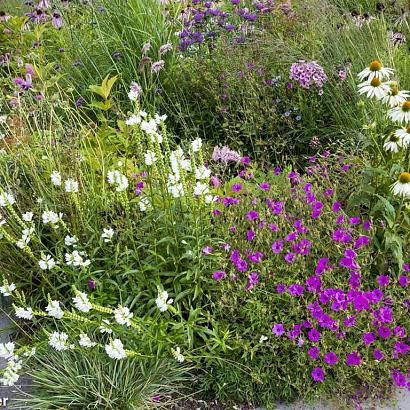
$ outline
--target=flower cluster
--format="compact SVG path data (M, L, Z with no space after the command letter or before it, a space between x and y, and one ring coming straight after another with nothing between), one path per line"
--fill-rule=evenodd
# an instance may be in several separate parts
M218 209L214 212L216 224L220 224L222 230L229 233L229 240L221 246L226 258L223 268L214 272L213 277L220 284L225 306L233 292L241 298L280 307L275 314L275 322L270 324L273 344L290 344L298 352L303 351L311 365L309 372L313 381L324 382L328 372L334 374L343 367L367 366L384 360L388 361L394 382L399 386L410 386L407 376L408 361L406 357L410 347L407 331L409 321L407 317L410 303L406 297L410 282L410 265L404 264L401 273L388 272L376 275L371 271L369 248L373 233L372 223L357 216L347 216L343 211L342 203L335 200L333 188L323 186L325 169L309 177L295 173L275 173L279 186L288 181L287 191L275 192L274 185L267 182L258 183L243 179L232 186L235 196L223 196L218 201ZM236 299L234 309L239 309L243 302ZM265 327L260 333L267 333ZM296 316L296 321L288 321Z
M3 296L10 297L21 306L13 304L14 310L17 317L24 320L43 320L48 317L56 319L65 325L70 322L77 325L69 327L69 332L54 331L49 334L47 340L48 345L59 352L69 350L94 348L104 350L111 359L120 360L140 354L133 350L126 350L121 339L112 337L116 325L124 326L128 328L132 327L134 332L140 332L143 321L134 317L134 313L130 311L128 307L122 306L113 309L92 303L87 294L74 288L75 295L72 299L74 306L78 313L64 308L61 302L50 299L44 310L26 306L25 298L22 293L16 290L16 286L5 281L0 289ZM35 354L36 349L24 346L16 350L15 343L0 344L0 357L8 361L7 367L3 371L3 377L0 381L5 385L10 386L14 385L19 379L18 371L22 368L24 357L28 359ZM165 312L171 305L173 299L168 299L168 293L160 290L156 302L160 312ZM99 329L100 335L110 335L109 343L101 343L99 336L94 334L94 341L88 334L94 329ZM180 346L170 350L177 362L183 362L185 358L180 351ZM77 331L79 326L82 331ZM148 322L146 326L152 326Z
M304 60L300 60L300 61L291 65L290 71L289 78L294 81L298 82L298 83L302 88L309 89L314 88L318 89L319 95L323 95L323 90L324 84L329 80L323 68L316 61L312 61L308 62Z
M387 114L388 120L402 125L402 127L389 134L384 141L383 148L387 151L396 154L406 151L410 145L410 92L399 89L398 81L390 81L389 79L395 70L383 66L379 61L375 60L366 68L358 74L359 79L365 81L358 85L358 94L364 94L368 97L377 99L389 107ZM397 179L391 187L394 194L405 198L410 198L410 173L405 171L399 174Z

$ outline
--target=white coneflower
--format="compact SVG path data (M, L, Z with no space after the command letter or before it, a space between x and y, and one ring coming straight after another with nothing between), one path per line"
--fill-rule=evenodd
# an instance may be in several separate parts
M107 243L111 242L112 239L114 234L114 230L113 229L109 227L110 228L103 228L103 232L101 236L101 237L105 243Z
M56 300L52 300L54 301L49 302L48 306L44 309L48 312L48 315L55 318L60 319L64 316L64 313L60 306L60 302Z
M396 153L398 153L402 147L402 140L394 134L391 134L391 135L387 137L384 143L383 147L386 151L390 151Z
M133 312L132 314L127 307L124 307L120 306L114 310L114 316L117 323L121 325L131 326L131 320L133 316Z
M25 308L20 307L16 307L15 309L15 313L18 318L24 319L31 320L33 316L33 312L31 308L29 307L25 309Z
M108 356L113 359L120 360L126 358L126 353L123 347L123 345L120 339L114 339L114 340L109 343L109 344L105 345L105 350Z
M407 198L410 198L410 173L408 172L402 172L399 176L396 182L392 185L391 189L393 193L393 194Z
M395 135L403 141L403 145L406 146L410 144L410 124L409 126L396 130Z
M389 82L390 89L386 96L382 98L382 102L387 104L391 107L394 107L406 101L409 96L410 96L408 91L400 91L397 85L397 82Z
M96 343L91 341L91 340L87 335L82 333L82 334L79 335L79 345L86 348L90 348L95 346L96 344Z
M393 69L384 67L382 65L379 60L375 60L370 63L369 67L367 67L362 71L358 74L358 76L361 81L366 80L366 79L370 81L374 78L380 78L378 79L382 80L385 78L389 78L389 77L394 71Z
M92 309L92 306L90 302L86 293L82 292L78 292L76 296L73 299L74 304L75 306L79 311L87 313L88 312Z
M62 181L61 174L57 171L53 171L50 177L52 182L55 186L60 186L62 185Z
M68 350L69 346L67 344L68 335L67 334L63 332L61 333L57 332L53 332L50 337L49 340L48 344L55 349L55 350L60 351Z
M78 182L71 178L70 178L65 181L65 191L68 193L77 193L78 191Z
M387 84L381 82L381 81L378 77L374 77L372 80L359 84L359 91L358 89L359 94L365 94L370 98L376 97L379 100L383 99L387 94L389 92L390 88Z
M401 123L408 124L410 123L410 100L407 100L396 107L389 110L388 113L389 118L390 118L394 121Z

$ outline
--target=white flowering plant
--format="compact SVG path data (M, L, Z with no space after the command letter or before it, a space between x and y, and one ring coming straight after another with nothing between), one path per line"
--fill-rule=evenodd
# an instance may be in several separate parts
M38 307L29 306L23 292L17 289L15 284L5 280L0 288L1 295L9 297L13 301L12 305L16 318L34 328L41 326L42 330L37 332L28 345L26 341L4 343L0 344L0 357L6 359L8 363L0 380L3 385L11 386L18 382L20 375L20 370L25 368L34 354L44 352L51 348L57 352L90 350L91 355L106 355L107 359L120 360L132 358L155 358L171 359L183 364L185 358L195 358L183 352L176 342L186 346L185 336L189 325L172 304L173 300L169 298L167 292L158 287L158 295L155 301L155 308L143 317L136 316L128 306L107 307L97 303L87 294L74 288L70 308L63 303L48 296L47 306Z
M403 252L410 242L410 149L410 91L400 90L400 80L395 77L395 70L383 66L380 61L376 60L357 75L362 82L358 85L358 93L366 96L369 101L359 103L363 116L362 143L368 154L364 159L361 186L351 197L350 206L360 206L364 203L368 204L370 212L380 223L378 236L379 242L379 248L385 251L380 259L381 267L386 266L387 261L386 254L391 254L400 268L403 264ZM369 115L368 108L374 114Z

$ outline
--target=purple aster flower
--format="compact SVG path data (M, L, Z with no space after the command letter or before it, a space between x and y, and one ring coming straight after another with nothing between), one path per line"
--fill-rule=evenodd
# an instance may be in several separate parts
M347 355L346 360L346 364L349 366L357 366L361 364L361 358L357 351L355 351Z
M404 263L403 266L403 270L406 272L410 272L410 265L406 263Z
M317 329L313 328L308 333L308 337L310 341L315 342L319 341L320 339L320 333Z
M391 374L392 377L396 386L401 387L407 386L406 385L406 376L402 373L397 371L397 370L393 370Z
M409 280L407 276L406 276L403 275L399 277L398 281L401 287L405 287L409 284Z
M364 224L362 225L364 230L368 231L370 230L372 225L371 222L372 221L366 220L362 223Z
M281 169L282 168L278 166L276 167L275 167L274 171L274 175L276 176L280 175L282 171Z
M286 285L284 284L278 284L276 289L277 291L277 293L281 294L285 292L286 292Z
M213 273L212 278L215 280L220 280L225 278L226 276L225 272L221 271L217 271Z
M313 369L311 373L312 377L315 382L323 382L325 379L325 373L323 369L319 367Z
M285 330L283 324L274 324L274 326L272 328L272 333L276 335L276 336L280 336L284 334Z
M327 258L320 258L318 261L315 271L315 274L320 275L327 269L327 264L329 261L329 259Z
M324 361L331 366L335 365L338 361L339 360L337 355L333 352L332 351L328 353L324 356Z
M357 249L361 248L361 247L369 245L370 239L368 236L362 235L358 237L354 243L354 248Z
M319 352L320 352L318 347L314 346L308 350L308 354L313 360L317 360L319 356Z
M349 219L349 224L352 225L357 225L361 223L360 217L352 217L350 218Z

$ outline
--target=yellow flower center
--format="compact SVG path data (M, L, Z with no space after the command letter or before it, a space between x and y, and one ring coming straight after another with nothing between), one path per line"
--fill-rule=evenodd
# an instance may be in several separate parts
M379 78L375 77L371 80L371 83L370 81L371 86L376 87L377 87L381 85L381 80Z
M396 87L392 87L391 90L391 95L394 96L398 95L399 94L399 90L398 87L394 86Z
M398 138L395 134L391 134L389 138L391 142L398 142L399 140L399 136Z
M372 62L371 63L369 67L370 71L380 71L382 67L382 64L377 60L376 60Z
M398 179L400 183L405 184L410 183L410 173L408 172L405 172L401 173Z
M405 101L402 105L402 111L407 112L409 112L410 110L410 101Z
M410 134L410 125L408 126L407 127L406 132Z

